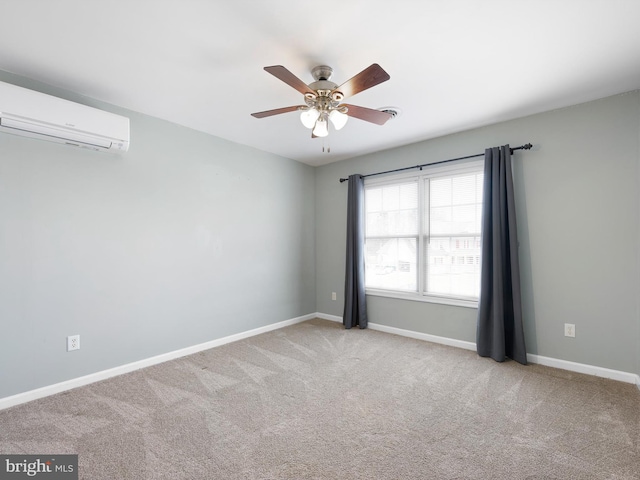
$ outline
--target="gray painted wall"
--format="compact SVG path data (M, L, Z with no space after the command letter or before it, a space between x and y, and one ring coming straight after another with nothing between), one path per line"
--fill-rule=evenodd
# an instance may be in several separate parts
M2 72L0 79L128 116L131 120L131 151L121 156L87 151L41 141L2 134L0 142L0 398L248 330L315 312L314 168L204 134L171 123L90 100ZM81 350L66 353L66 335L81 334Z
M317 307L319 312L342 316L347 184L339 184L338 179L353 173L363 174L483 152L485 148L509 143L514 147L531 141L535 146L533 151L516 154L514 161L520 243L525 327L528 351L534 354L640 374L640 319L638 309L640 286L640 261L638 252L640 225L639 175L640 93L636 91L572 107L544 113L319 167L316 172L316 236ZM468 341L475 341L475 309L368 296L369 321L375 323ZM564 322L576 324L576 338L563 337ZM338 292L338 301L330 300L333 291Z

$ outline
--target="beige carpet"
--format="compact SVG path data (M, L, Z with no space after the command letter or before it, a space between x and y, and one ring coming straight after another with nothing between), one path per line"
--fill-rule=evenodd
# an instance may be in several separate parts
M369 330L343 330L342 325L322 320L313 320L6 410L0 412L0 453L46 454L79 453L80 479L510 479L640 479L640 392L635 386L538 366L522 366L514 362L499 364L471 352Z

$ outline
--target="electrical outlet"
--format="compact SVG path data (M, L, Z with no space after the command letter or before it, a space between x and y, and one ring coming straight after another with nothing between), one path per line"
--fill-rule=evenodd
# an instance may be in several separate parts
M80 335L74 335L72 336L68 336L67 339L67 351L79 350L80 348Z
M564 326L564 335L567 337L575 337L575 325L573 324L569 324L565 323Z
M333 301L337 300L337 296L336 292L332 292L332 299Z

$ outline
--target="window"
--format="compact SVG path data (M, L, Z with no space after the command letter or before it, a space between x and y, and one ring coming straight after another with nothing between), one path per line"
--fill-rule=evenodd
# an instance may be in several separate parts
M480 271L482 198L483 176L481 162L473 162L452 168L435 168L415 174L367 180L365 184L365 282L368 293L476 306L479 295Z

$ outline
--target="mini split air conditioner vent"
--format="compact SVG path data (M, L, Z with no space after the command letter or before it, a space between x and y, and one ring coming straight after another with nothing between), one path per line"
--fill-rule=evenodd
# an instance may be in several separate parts
M44 140L100 151L123 152L129 149L129 119L125 117L9 84L0 82L0 132Z

